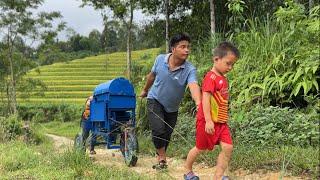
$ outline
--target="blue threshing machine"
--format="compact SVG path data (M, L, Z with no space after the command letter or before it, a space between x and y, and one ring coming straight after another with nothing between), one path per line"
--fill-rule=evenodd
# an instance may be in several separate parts
M135 134L135 117L136 99L134 89L131 83L126 78L117 78L97 86L94 91L93 98L90 105L90 115L88 119L85 123L85 128L91 131L91 134L97 137L93 144L106 144L107 149L120 149L128 166L133 166L136 164L137 160L138 143ZM85 144L86 140L83 140L80 132L75 139L75 147L78 148L85 149Z

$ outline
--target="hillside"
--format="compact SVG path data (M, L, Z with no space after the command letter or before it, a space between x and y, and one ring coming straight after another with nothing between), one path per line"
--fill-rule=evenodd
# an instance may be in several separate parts
M45 84L47 88L43 96L37 91L30 93L32 95L24 99L18 91L17 99L20 104L31 103L71 103L82 104L89 95L91 95L95 87L99 84L117 77L124 77L126 68L126 52L118 52L110 54L94 56L62 63L56 63L51 65L41 66L28 72L24 78L40 79ZM132 54L133 63L146 63L144 62L155 58L159 51L159 49L147 49L149 50L133 51Z

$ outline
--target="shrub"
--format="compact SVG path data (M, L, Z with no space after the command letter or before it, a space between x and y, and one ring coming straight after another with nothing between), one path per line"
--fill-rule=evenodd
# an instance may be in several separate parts
M22 129L22 121L15 115L11 115L11 116L4 118L5 117L0 118L0 140L3 142L14 139L18 136L22 134L23 130Z
M260 22L255 20L248 20L249 31L239 33L234 36L234 40L238 45L242 54L240 59L236 64L233 71L228 74L230 82L231 98L234 98L233 104L241 107L259 102L272 106L306 107L307 105L301 97L308 95L316 95L319 91L319 38L319 21L319 15L320 7L317 6L312 9L309 15L306 15L303 6L289 1L286 7L280 7L275 14L264 22Z
M23 120L28 121L41 122L60 121L65 122L77 120L80 120L81 114L83 110L83 106L81 105L67 104L43 104L39 105L35 104L30 104L32 105L19 105L18 108L19 115Z
M319 126L319 117L316 112L308 114L304 114L298 111L291 109L287 108L271 107L265 107L258 105L253 107L250 111L245 114L242 112L235 113L233 117L238 118L230 122L230 126L233 132L234 139L236 142L254 146L279 146L283 145L304 146L315 146L319 145L319 135L320 135L318 130Z
M196 121L195 117L189 116L186 114L180 114L178 117L178 121L173 133L172 138L173 143L176 142L181 142L185 144L192 145L190 146L191 148L193 143L194 145L195 140L195 121Z

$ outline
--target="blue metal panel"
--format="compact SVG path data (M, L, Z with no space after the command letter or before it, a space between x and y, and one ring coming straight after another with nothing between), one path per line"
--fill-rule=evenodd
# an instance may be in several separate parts
M100 95L103 94L108 93L112 95L118 95L131 96L135 96L134 89L131 83L126 79L121 77L122 78L117 78L101 84L96 87L94 91L94 96Z
M106 121L106 113L105 115L106 108L106 104L107 103L103 102L92 101L90 105L91 108L90 113L90 120L93 121Z
M110 108L135 108L136 106L136 99L134 95L133 97L127 96L110 96L110 98L108 106Z

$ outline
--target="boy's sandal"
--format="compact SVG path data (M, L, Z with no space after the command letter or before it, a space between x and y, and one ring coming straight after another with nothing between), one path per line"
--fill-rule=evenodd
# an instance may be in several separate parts
M187 173L189 174L184 174L184 180L197 180L201 179L197 176L191 171L192 172Z
M167 169L168 166L165 160L160 160L162 161L158 161L160 162L152 166L152 168L158 170L162 170Z
M222 176L222 180L230 180L229 176Z

